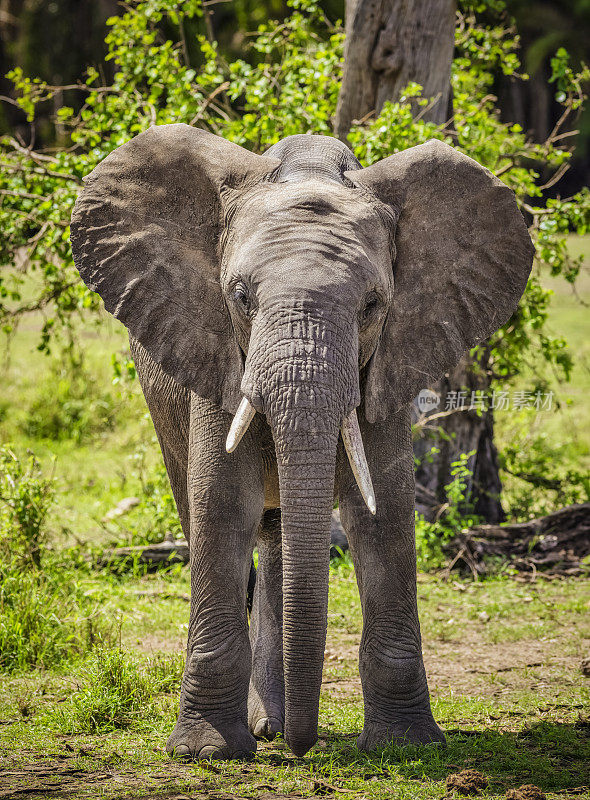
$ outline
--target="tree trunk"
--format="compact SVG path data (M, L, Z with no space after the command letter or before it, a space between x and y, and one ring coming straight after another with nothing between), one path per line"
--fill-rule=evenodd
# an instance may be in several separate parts
M467 463L473 474L466 490L466 498L476 514L489 523L504 522L505 516L500 500L501 486L497 453L493 438L494 430L493 410L478 409L478 397L486 397L484 407L489 405L490 380L484 365L476 363L467 354L455 369L430 388L440 396L440 404L431 414L452 411L448 415L429 422L429 416L421 417L416 413L417 425L415 429L414 453L419 462L416 472L417 492L417 510L427 519L431 521L436 517L438 510L446 500L445 488L452 480L452 464L464 453L473 453ZM463 406L453 411L452 407L460 397ZM439 451L431 454L433 446Z
M423 88L423 96L434 100L422 118L441 124L448 118L450 94L450 72L454 48L455 0L346 0L346 40L343 81L336 114L336 136L345 141L353 120L361 118L372 111L379 112L385 101L397 99L409 82L419 83Z
M336 114L335 128L337 137L345 141L353 120L360 119L372 111L379 112L384 102L396 100L410 81L423 86L423 96L435 100L422 115L423 119L442 124L452 115L450 76L454 46L455 0L346 0L346 39L343 81ZM422 429L426 435L415 442L415 454L420 459L435 446L441 451L421 461L417 474L417 508L429 519L434 518L438 507L445 501L445 487L451 480L451 465L461 453L475 451L469 462L473 473L468 499L485 522L496 523L505 519L500 500L501 487L496 449L493 440L493 413L490 409L479 414L473 409L437 419L435 424ZM472 391L488 391L490 384L485 365L473 364L467 356L457 368L432 387L441 398L441 405L434 412L444 410L448 393L464 391L469 407Z

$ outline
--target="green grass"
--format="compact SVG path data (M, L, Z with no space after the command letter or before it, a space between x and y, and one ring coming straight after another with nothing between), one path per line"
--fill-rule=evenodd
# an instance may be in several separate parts
M54 667L70 662L73 657L90 649L96 639L109 640L111 632L108 618L100 614L84 594L78 591L78 585L75 577L69 580L57 572L43 571L40 576L35 570L23 570L17 568L0 572L1 587L0 592L0 670L11 673L33 668Z
M66 361L56 355L49 357L37 350L41 320L35 316L27 318L11 341L2 366L2 391L0 397L0 443L11 442L21 454L30 448L55 476L60 494L59 508L55 508L50 521L53 532L65 534L65 541L103 541L110 535L102 522L105 513L124 497L141 494L141 487L138 460L145 458L150 466L159 459L153 428L139 386L113 386L112 353L127 351L128 343L124 328L105 313L97 324L88 328L78 325L76 335L81 338L84 357L84 368L92 378L93 395L88 398L88 407L100 416L100 400L107 399L113 424L90 428L89 435L55 438L30 435L35 430L47 430L51 423L48 419L52 410L64 412L60 397L54 398L49 412L47 406L56 392ZM44 416L44 424L39 423L38 416Z
M49 714L49 724L53 723L62 733L104 733L114 730L149 726L154 707L154 696L162 693L179 692L184 662L180 654L159 654L143 661L119 648L97 648L92 652L77 677L82 683L69 702L60 706Z
M120 648L96 651L81 662L73 662L67 671L24 672L2 680L0 696L0 786L27 787L29 798L44 797L57 783L73 797L132 798L207 793L214 797L270 797L292 793L305 797L344 794L354 798L443 798L446 776L469 767L481 771L490 782L483 798L503 798L507 789L533 782L554 800L568 795L568 790L589 785L590 742L588 738L589 691L579 666L589 644L590 587L574 579L523 584L511 578L493 578L477 584L465 581L442 582L435 576L420 576L419 589L425 652L436 718L447 732L448 750L386 747L370 755L359 753L354 742L362 726L362 700L355 656L361 617L354 576L349 567L332 570L328 643L320 715L320 741L305 759L297 759L279 742L261 743L254 761L198 765L170 762L164 752L165 741L174 724L188 607L182 597L188 588L186 569L169 576L155 575L119 581L101 573L82 576L83 588L105 607L120 615ZM486 623L477 619L482 610L490 616ZM590 798L590 788L575 796ZM541 641L535 625L542 624Z

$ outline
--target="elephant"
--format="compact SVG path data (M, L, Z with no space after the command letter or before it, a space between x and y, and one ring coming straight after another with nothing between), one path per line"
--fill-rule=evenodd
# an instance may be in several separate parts
M114 150L90 174L72 212L71 240L75 264L87 286L101 295L106 309L128 327L132 355L158 438L183 529L190 546L191 602L187 650L177 722L166 744L171 756L198 759L248 757L256 751L257 739L282 734L295 756L304 756L317 740L319 700L326 638L331 514L337 500L353 558L363 614L359 661L365 724L356 744L365 751L387 742L444 744L446 738L433 717L423 659L417 604L414 523L414 469L410 420L411 400L509 319L525 289L534 250L513 192L489 171L447 143L432 140L391 155L364 169L344 142L325 135L300 134L284 138L260 156L207 131L182 124L156 125ZM249 625L245 600L253 548L258 547L258 573Z

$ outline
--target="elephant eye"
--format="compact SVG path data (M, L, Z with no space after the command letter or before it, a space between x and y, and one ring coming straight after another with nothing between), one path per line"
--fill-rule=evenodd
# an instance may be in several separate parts
M361 321L364 323L368 322L373 316L379 304L379 297L375 294L370 294L365 301L365 305L361 313Z
M249 301L247 289L245 284L241 283L236 284L232 292L232 297L236 304L246 313L248 312L249 308Z

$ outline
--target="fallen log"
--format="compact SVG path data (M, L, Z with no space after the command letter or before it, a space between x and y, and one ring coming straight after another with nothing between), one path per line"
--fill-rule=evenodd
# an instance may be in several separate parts
M590 556L590 502L566 507L544 517L520 523L478 525L464 531L443 546L444 551L450 560L447 570L468 568L475 576L484 575L496 569L500 561L520 571L534 573L541 571L548 575L581 575L587 572L590 566L582 562Z
M172 534L167 534L164 541L155 544L113 548L103 552L98 562L98 566L116 566L126 562L130 562L145 565L149 568L155 568L162 565L187 564L189 560L189 548L188 543L184 538L176 540Z
M169 533L162 542L156 544L113 548L106 551L102 554L98 562L98 566L110 566L119 565L123 562L133 562L144 565L149 569L154 569L161 565L185 564L189 563L189 547L186 539L176 539ZM332 519L330 558L337 558L348 549L348 543L340 521L339 511L335 509Z
M522 572L534 573L541 571L547 575L580 575L588 572L590 565L582 563L590 556L590 502L566 507L544 517L520 523L478 525L464 531L442 546L449 560L448 573L453 569L469 569L474 576L484 575L497 570L500 562ZM163 542L147 546L125 547L115 548L104 553L99 562L100 566L112 565L131 560L152 569L165 564L188 564L189 550L187 541L167 536ZM337 557L349 548L337 509L333 514L330 557Z

